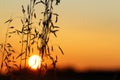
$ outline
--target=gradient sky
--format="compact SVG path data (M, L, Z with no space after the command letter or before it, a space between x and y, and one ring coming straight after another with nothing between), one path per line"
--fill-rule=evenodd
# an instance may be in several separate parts
M58 42L62 47L65 53L65 55L60 55L60 58L58 64L60 66L66 67L64 66L70 66L75 67L75 68L80 70L87 69L120 69L120 0L62 0L60 5L58 6L60 7L56 7L56 11L60 16L59 20L59 24L61 28L58 34ZM4 37L2 33L5 33L6 28L4 28L6 25L4 23L5 20L12 16L12 17L19 16L21 9L21 5L26 3L29 0L0 0L0 38ZM2 39L0 39L0 42L2 42Z

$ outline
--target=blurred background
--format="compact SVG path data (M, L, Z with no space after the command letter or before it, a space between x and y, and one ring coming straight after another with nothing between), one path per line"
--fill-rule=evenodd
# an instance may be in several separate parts
M59 32L58 33L58 38L54 40L55 44L60 44L62 48L64 51L65 55L59 54L59 58L58 61L57 66L59 69L68 68L73 68L76 72L82 71L82 72L91 70L106 71L116 71L120 70L120 4L120 0L61 0L61 2L59 6L55 7L55 13L56 11L59 15L59 20L58 25L61 27ZM8 25L4 24L4 22L11 17L13 17L21 15L21 7L22 3L23 5L27 4L30 0L0 0L0 42L3 42L3 40L6 30L6 26ZM59 52L55 51L57 52L56 53L61 53Z

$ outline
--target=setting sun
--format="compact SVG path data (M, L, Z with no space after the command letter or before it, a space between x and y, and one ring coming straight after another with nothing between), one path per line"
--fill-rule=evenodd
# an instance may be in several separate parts
M28 61L29 66L33 69L36 69L41 67L41 61L42 61L41 57L37 55L34 55L30 57Z

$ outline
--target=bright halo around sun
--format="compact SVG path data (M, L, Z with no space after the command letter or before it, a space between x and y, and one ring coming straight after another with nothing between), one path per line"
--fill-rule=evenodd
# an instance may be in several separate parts
M37 69L41 67L41 61L42 61L41 57L37 55L34 55L30 57L28 61L29 66L33 69Z

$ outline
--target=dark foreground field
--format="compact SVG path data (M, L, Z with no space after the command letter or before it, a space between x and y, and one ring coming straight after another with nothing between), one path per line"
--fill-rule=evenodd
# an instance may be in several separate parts
M37 71L23 70L19 71L15 71L6 75L0 75L0 80L120 80L120 71L91 71L81 72L77 72L72 69L68 68L67 68L63 70L59 70L57 69L55 73L54 70L50 70L46 73L47 74L43 76L39 71L35 72Z

